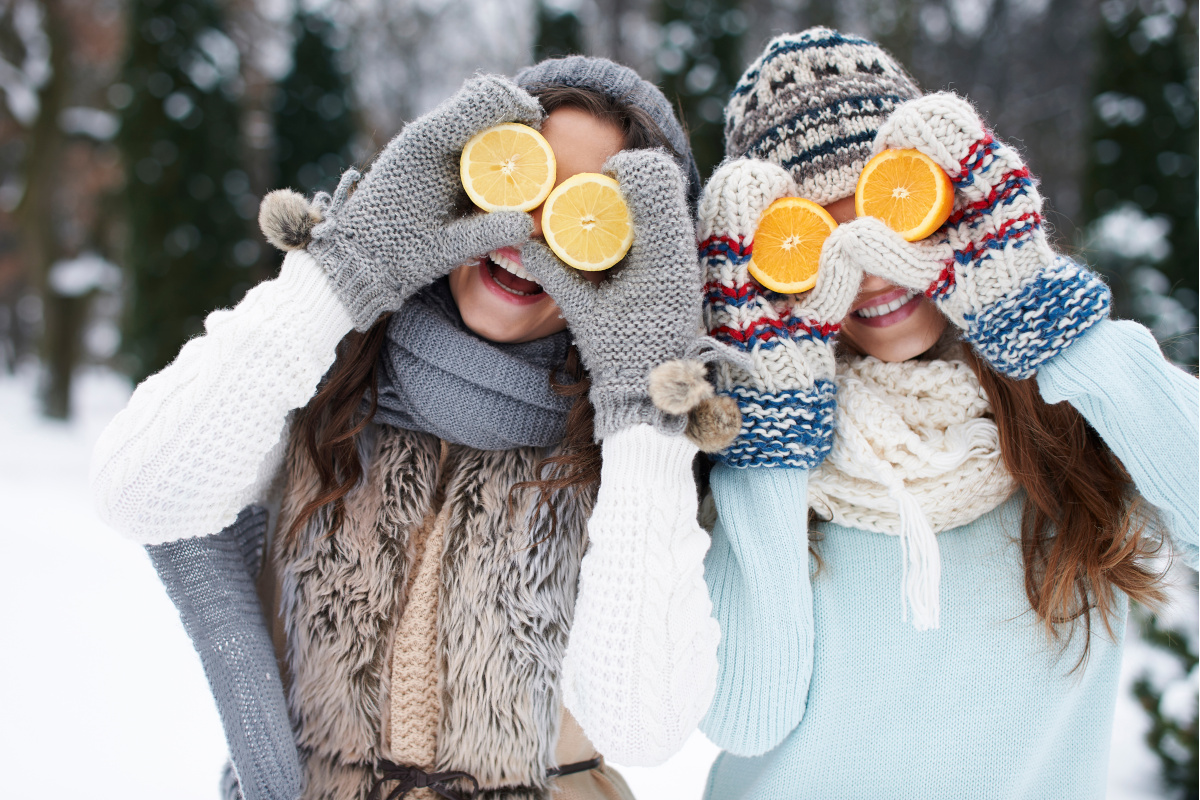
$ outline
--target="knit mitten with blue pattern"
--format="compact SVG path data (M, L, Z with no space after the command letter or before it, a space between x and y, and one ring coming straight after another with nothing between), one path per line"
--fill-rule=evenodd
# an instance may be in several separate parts
M699 209L701 261L705 272L705 322L710 336L749 355L749 370L729 363L716 366L715 389L736 399L742 415L742 426L733 444L719 454L719 459L732 467L785 466L810 469L821 463L833 444L835 391L834 338L857 293L863 274L851 259L836 259L828 266L823 254L815 288L802 295L779 295L760 286L748 273L755 230L762 213L775 199L798 194L794 181L782 167L763 161L740 159L722 165L706 185Z
M1026 166L1015 151L992 137L969 102L951 93L935 93L901 104L879 130L873 147L876 153L888 148L916 148L936 161L950 176L956 191L954 212L942 228L926 240L908 243L878 220L865 217L839 227L826 243L826 250L850 258L866 272L930 296L995 370L1016 379L1028 378L1046 361L1109 313L1111 294L1099 276L1051 249L1043 227L1042 200Z

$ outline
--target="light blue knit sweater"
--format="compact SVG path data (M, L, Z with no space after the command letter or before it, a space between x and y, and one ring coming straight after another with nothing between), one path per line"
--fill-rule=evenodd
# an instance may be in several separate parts
M711 769L706 798L872 798L999 798L1103 798L1126 609L1123 601L1112 641L1097 618L1087 666L1071 675L1082 645L1081 633L1064 653L1051 646L1025 595L1019 546L1020 494L968 525L938 534L942 564L940 629L920 633L901 619L899 539L831 524L821 524L823 569L811 580L806 538L807 471L783 468L733 469L718 465L711 476L719 517L705 570L722 634L718 690L702 728L725 751ZM1103 321L1040 369L1036 380L1046 402L1069 401L1083 414L1130 472L1140 493L1161 511L1179 555L1193 567L1197 565L1198 469L1198 382L1164 360L1151 334L1136 323Z

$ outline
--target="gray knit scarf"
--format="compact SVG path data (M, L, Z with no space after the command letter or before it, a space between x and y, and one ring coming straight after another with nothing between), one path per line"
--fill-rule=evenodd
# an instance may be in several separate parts
M571 339L566 331L523 344L497 344L481 338L466 328L450 293L448 280L443 278L415 295L391 316L378 370L378 409L373 420L404 429L429 433L450 442L482 450L504 450L525 446L545 447L557 444L564 437L567 414L574 400L554 394L549 383L550 372L563 366Z

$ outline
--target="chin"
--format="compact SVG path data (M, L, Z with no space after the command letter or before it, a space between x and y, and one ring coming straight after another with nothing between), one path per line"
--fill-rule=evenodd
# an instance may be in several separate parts
M936 343L942 334L948 321L931 302L922 297L913 312L905 318L893 324L882 326L868 325L852 315L843 321L839 338L851 346L856 352L874 357L885 362L902 362L921 355Z
M566 324L556 303L543 291L522 296L506 292L491 276L498 267L485 256L477 262L464 264L450 274L451 293L467 328L482 338L498 343L518 343L532 341L565 330Z

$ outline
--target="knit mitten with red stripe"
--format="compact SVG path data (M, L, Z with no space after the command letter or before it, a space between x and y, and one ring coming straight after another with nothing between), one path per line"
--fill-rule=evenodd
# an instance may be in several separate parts
M815 288L802 295L779 295L760 286L748 273L755 229L764 210L777 198L798 194L794 181L782 167L763 161L740 159L722 165L706 185L699 209L702 265L705 271L705 322L710 336L749 355L750 370L727 363L716 367L715 389L736 399L742 414L742 426L735 441L717 457L733 467L785 466L811 469L821 463L831 447L834 433L835 387L834 338L857 293L862 273L850 260L840 259L827 270L823 259Z
M952 93L935 93L901 104L879 130L873 147L876 153L888 148L916 148L936 161L949 175L956 189L955 210L945 226L925 241L909 243L875 219L862 219L840 226L825 246L851 257L864 271L930 296L995 370L1017 379L1031 377L1039 365L1067 347L1078 336L1109 313L1111 294L1097 274L1051 250L1042 223L1042 199L1026 166L1015 151L993 137L968 102Z

